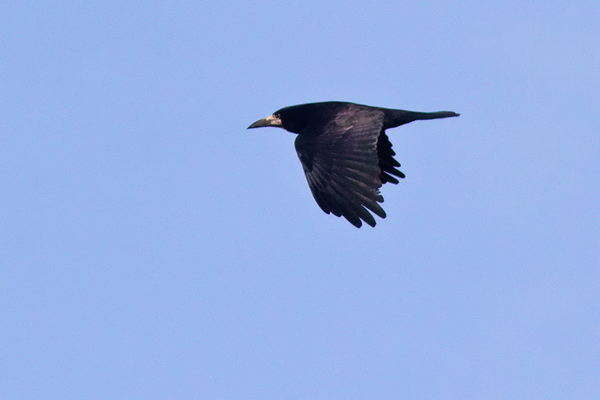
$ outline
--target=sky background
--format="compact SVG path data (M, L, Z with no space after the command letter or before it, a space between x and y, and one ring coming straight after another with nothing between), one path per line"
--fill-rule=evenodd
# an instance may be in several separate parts
M599 1L510 2L472 1L371 2L311 1L48 2L2 1L0 16L0 399L598 399L600 394L600 5ZM420 111L452 110L462 114L459 118L415 122L388 132L407 179L382 188L388 218L357 230L345 220L324 214L314 202L293 147L294 134L278 129L245 130L249 124L284 106L329 99Z

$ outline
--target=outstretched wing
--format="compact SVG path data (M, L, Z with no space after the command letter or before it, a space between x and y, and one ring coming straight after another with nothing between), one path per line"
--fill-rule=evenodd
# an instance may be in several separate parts
M377 149L379 160L379 166L381 170L381 174L380 177L383 184L388 183L398 184L399 182L397 178L405 178L404 174L395 167L400 167L400 163L393 158L396 154L392 148L392 145L388 137L384 131L382 131L378 138Z
M368 210L382 218L386 216L385 212L378 203L384 202L379 190L382 185L382 179L393 182L384 171L396 165L380 166L378 151L378 140L382 134L387 144L379 152L392 159L391 145L383 132L383 111L375 109L364 109L338 113L335 119L324 125L307 126L296 138L295 147L303 167L310 188L317 203L327 214L332 213L338 217L343 216L356 227L360 227L363 221L372 226L376 225L374 217Z

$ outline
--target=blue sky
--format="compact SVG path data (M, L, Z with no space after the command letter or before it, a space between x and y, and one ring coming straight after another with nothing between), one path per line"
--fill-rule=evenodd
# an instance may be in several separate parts
M600 41L600 6L597 1L515 2L270 2L52 2L4 1L0 7L0 132L0 398L9 399L199 398L204 399L590 399L600 397ZM293 146L294 135L279 129L245 130L249 124L284 106L328 99L421 111L451 110L461 113L460 118L412 123L388 132L407 179L382 189L388 218L358 230L344 220L323 214L311 196Z

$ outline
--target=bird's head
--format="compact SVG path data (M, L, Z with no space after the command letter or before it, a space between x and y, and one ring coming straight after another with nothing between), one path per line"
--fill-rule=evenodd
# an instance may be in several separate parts
M303 104L295 106L285 107L277 111L270 116L257 121L250 125L247 129L272 126L275 127L279 127L296 134L301 132L309 122L310 120L317 121L320 117L319 113L316 113L314 104Z

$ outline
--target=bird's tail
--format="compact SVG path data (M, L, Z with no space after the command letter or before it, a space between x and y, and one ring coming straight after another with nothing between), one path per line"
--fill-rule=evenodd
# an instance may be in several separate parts
M386 111L386 128L391 128L406 124L416 120L424 120L444 118L452 117L456 117L460 115L460 114L450 111L426 112L418 112L402 110L389 110L389 115Z

